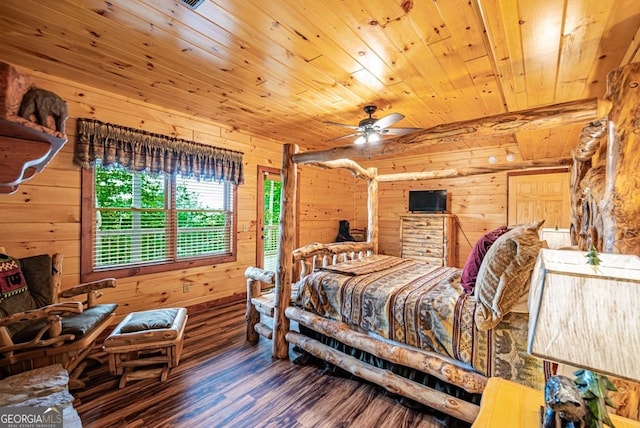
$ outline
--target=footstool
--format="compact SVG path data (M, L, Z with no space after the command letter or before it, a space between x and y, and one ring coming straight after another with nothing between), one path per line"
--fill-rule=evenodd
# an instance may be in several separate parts
M129 313L105 340L103 344L103 350L109 355L109 368L112 375L121 375L119 387L123 388L128 380L134 380L159 377L162 383L167 379L170 369L178 365L183 345L183 335L188 316L185 308L168 308Z

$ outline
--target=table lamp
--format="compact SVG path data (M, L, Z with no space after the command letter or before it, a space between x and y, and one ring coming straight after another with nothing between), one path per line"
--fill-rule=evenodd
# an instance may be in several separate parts
M640 258L633 255L610 254L560 250L541 249L532 276L529 303L530 318L529 323L528 352L540 358L634 381L640 381L640 270Z

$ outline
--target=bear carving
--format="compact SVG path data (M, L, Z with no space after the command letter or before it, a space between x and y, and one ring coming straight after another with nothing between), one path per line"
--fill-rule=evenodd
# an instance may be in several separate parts
M19 116L31 121L31 115L35 116L35 122L43 126L48 127L47 122L47 118L50 114L54 119L56 130L63 133L65 132L65 122L68 116L68 110L66 102L54 93L40 88L31 87L24 96L21 103L19 111Z
M565 376L557 375L549 378L545 387L545 396L546 410L543 424L543 428L582 428L587 426L588 408L581 395L575 383L570 379Z

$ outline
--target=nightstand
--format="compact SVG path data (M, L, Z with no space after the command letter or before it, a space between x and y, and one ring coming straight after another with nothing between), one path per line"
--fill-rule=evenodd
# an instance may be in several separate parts
M501 378L493 377L488 381L482 396L479 414L471 428L496 428L500 427L521 428L540 428L540 407L544 405L544 393ZM640 428L640 422L613 415L609 415L616 428Z

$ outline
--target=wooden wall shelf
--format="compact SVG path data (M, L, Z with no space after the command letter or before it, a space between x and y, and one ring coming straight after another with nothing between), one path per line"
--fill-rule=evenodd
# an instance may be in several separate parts
M66 135L59 132L55 132L22 118L15 117L14 120L0 119L0 194L10 194L15 192L21 183L33 177L36 172L41 172L67 141Z

